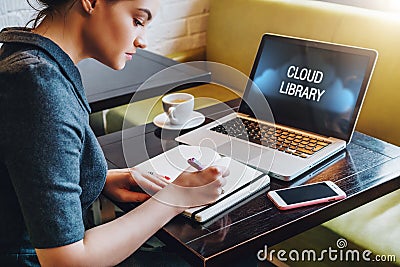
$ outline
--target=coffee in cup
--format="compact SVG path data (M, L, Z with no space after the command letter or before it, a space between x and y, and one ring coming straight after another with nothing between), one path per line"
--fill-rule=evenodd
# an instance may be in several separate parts
M176 104L182 103L188 101L188 99L175 99L170 102L174 103L178 103Z
M193 112L194 104L194 96L190 94L186 93L170 93L172 94L165 95L162 100L163 109L167 116L169 120L170 124L177 125L181 125L187 122L190 118Z

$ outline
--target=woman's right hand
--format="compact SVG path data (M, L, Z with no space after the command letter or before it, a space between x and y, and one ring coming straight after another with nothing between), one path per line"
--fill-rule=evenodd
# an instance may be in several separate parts
M222 192L222 188L226 183L226 179L225 177L229 175L229 170L223 167L217 166L212 166L200 171L192 172L184 171L170 184L153 196L158 200L166 204L178 207L184 209L191 207L200 206L212 203L216 201Z

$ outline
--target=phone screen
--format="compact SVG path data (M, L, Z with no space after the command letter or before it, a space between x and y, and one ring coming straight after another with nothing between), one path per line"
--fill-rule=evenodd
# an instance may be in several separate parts
M317 184L312 184L284 190L279 190L275 192L288 204L293 204L301 202L311 201L312 200L330 197L339 195L337 193L324 183L315 183Z

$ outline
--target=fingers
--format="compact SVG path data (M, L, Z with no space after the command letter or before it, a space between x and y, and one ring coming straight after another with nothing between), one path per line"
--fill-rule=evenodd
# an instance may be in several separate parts
M157 192L166 186L167 183L166 183L162 181L158 178L156 176L145 173L142 173L136 170L131 170L131 172L134 182L138 185L146 192L150 194L153 194Z
M144 177L150 181L161 187L165 187L168 183L164 176L161 175L153 172L146 172L142 174L143 176Z
M225 177L229 176L230 172L226 167L220 166L212 166L208 168L205 170L209 169L212 175L216 175L217 176L222 175L220 176Z
M215 179L216 183L216 184L219 188L220 192L220 194L223 194L224 193L224 189L222 187L226 185L227 181L225 177L226 177L229 175L229 171L227 168L219 166L215 166L208 168L212 176L211 180Z
M123 202L143 202L149 199L151 196L147 194L138 192L134 192L126 191L122 197L121 195L121 200L122 198Z
M148 172L144 171L134 168L130 169L130 171L132 176L137 183L137 178L141 177L148 180L149 181L162 188L169 184L168 180L165 177L154 172Z
M226 178L222 176L221 170L217 168L212 167L211 166L210 171L214 176L210 179L213 180L213 181L205 185L208 189L211 197L212 197L212 199L211 203L218 199L221 195L225 193L225 191L223 187L227 184L227 182Z
M227 184L226 178L229 173L226 168L219 166L212 166L200 171L193 172L189 171L182 172L173 182L155 195L156 199L169 204L181 207L193 207L200 206L212 203L219 199L223 191L222 187Z
M211 182L219 178L220 177L226 177L229 175L229 171L227 168L220 166L212 166L207 168L200 172L207 178L207 180Z
M224 167L222 167L222 172L221 170L222 176L222 177L226 177L230 175L230 173L229 169L228 169Z
M221 177L217 179L220 181L221 187L225 186L227 183L227 179L225 177Z
M225 186L227 182L226 177L227 173L229 173L226 168L219 166L213 166L207 168L200 172L198 174L202 176L200 179L204 180L200 182L199 186L202 186L209 185L211 191L214 191L217 197L221 194L225 193L224 192L223 186Z

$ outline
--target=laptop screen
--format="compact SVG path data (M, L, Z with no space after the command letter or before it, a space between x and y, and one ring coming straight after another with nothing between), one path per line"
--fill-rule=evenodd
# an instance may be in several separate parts
M350 141L358 115L375 63L377 55L376 51L366 49L273 35L265 34L262 39L250 77L258 89L254 86L248 86L243 97L239 112L247 114L265 120L262 116L265 111L265 105L260 104L260 98L265 99L268 103L273 115L275 123L296 128L330 137L335 137L343 140Z

